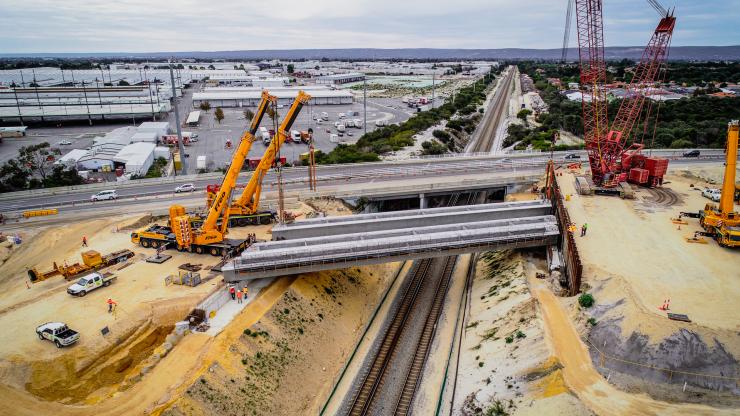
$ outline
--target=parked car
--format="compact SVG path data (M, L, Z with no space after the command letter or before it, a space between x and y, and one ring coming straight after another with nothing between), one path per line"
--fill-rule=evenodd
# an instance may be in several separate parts
M73 344L79 340L79 333L67 327L66 324L59 322L48 322L41 325L36 328L36 332L41 340L48 340L54 343L59 348Z
M196 190L195 185L191 183L187 183L179 186L175 188L175 193L188 192L192 192Z
M190 140L188 141L191 143L195 143L199 141L197 137L195 136L191 136Z
M700 151L698 150L691 150L683 153L683 157L696 157L700 156Z
M106 190L99 192L91 197L91 201L113 200L117 200L118 196L115 190Z
M111 274L102 275L96 272L82 277L75 283L68 287L67 293L74 296L84 297L89 292L96 289L109 286L116 278L116 276Z
M580 159L580 155L572 153L571 154L567 154L564 158L566 160L571 160Z
M193 138L194 139L195 139L199 137L198 133L192 133L191 136L191 142Z
M70 145L73 143L69 140L66 140L66 139L58 142L57 145Z
M721 190L716 188L705 188L702 192L702 196L703 196L713 201L718 202L721 198Z

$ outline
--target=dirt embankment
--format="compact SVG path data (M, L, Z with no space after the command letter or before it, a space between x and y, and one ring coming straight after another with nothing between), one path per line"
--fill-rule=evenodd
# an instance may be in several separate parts
M476 265L476 272L472 287L470 310L463 341L454 411L455 415L514 414L572 414L585 415L590 413L569 391L564 382L561 369L562 365L553 357L547 345L540 311L527 286L527 277L545 269L544 260L533 254L507 250L482 254Z
M277 414L316 414L331 390L335 380L361 334L361 329L371 313L376 302L398 269L398 263L303 275L296 280L264 317L255 324L243 330L241 334L203 375L188 387L183 397L173 403L163 414L170 415L230 414L270 415Z

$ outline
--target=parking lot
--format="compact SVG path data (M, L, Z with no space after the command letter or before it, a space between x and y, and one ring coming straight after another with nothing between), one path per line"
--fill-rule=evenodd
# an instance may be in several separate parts
M243 112L247 108L223 108L225 118L220 123L215 120L213 107L209 112L201 112L200 126L182 127L182 131L189 131L198 134L198 141L186 148L188 173L197 173L196 161L197 156L206 155L208 171L227 166L231 159L234 150L226 148L227 139L235 146L247 125ZM46 141L64 154L73 149L86 149L92 145L94 137L101 136L116 128L139 124L152 119L134 119L127 123L96 124L92 126L81 124L50 127L29 127L27 137L6 139L0 146L0 164L17 156L17 150L21 147ZM314 148L327 153L339 144L330 142L330 134L337 134L334 122L339 121L338 114L356 110L359 114L349 118L356 119L363 119L363 107L361 96L359 101L349 105L306 105L298 115L292 129L297 130L314 129ZM414 109L409 108L398 99L382 98L367 99L367 132L376 129L375 121L383 121L389 124L403 122L413 115ZM299 160L300 154L309 151L306 144L288 142L282 147L281 154L291 162ZM184 96L179 100L180 119L183 123L192 109L192 94L198 87L184 90ZM347 128L344 137L340 137L340 143L355 143L364 132L364 128ZM255 141L249 153L249 158L260 158L267 147L260 141ZM166 119L174 132L175 128L174 111L169 113ZM324 111L329 114L329 120L318 122L313 119ZM289 107L285 106L278 109L279 121L286 115ZM272 129L272 120L266 116L262 122L262 126ZM72 142L67 145L58 144L62 141ZM248 108L254 112L256 108Z

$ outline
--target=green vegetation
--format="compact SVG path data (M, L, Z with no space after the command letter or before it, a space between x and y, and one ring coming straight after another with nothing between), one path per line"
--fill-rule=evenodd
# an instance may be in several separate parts
M508 344L513 342L514 341L514 337L511 335L510 335L505 338L505 342Z
M705 95L716 90L714 85L720 81L736 82L740 75L740 63L724 64L710 63L704 64L671 62L668 66L668 79L702 87L690 97L654 104L647 125L640 121L633 129L632 140L642 141L647 147L662 148L710 147L723 148L725 143L727 122L740 114L740 97L721 98ZM548 83L545 78L558 78L564 83L578 81L578 71L576 66L522 62L519 66L520 71L531 76L543 100L549 107L548 113L540 114L537 119L541 126L533 128L511 127L505 145L520 141L519 149L531 144L535 149L550 150L548 140L558 128L579 136L583 135L580 103L568 100L558 88ZM631 61L608 63L613 70L609 72L609 81L629 81L624 69ZM611 122L617 114L621 100L612 98L608 105L608 114ZM642 120L646 118L648 107L646 104ZM556 146L555 150L566 150L567 147ZM657 127L655 123L655 113L659 114ZM698 79L701 70L705 71L703 77Z
M435 141L424 141L422 144L422 154L427 155L437 155L447 153L448 147Z
M143 177L138 175L133 175L131 179L150 178L155 178L163 176L163 171L167 164L168 160L162 157L158 157L160 158L155 159L153 163L150 167L147 172Z
M360 137L356 144L348 145L340 145L329 153L317 152L316 159L318 164L352 163L374 161L380 160L377 155L399 150L414 143L413 136L418 133L427 129L444 120L449 120L456 114L467 115L476 112L475 117L481 117L476 111L476 107L485 100L485 89L493 80L496 72L492 72L477 81L473 85L462 88L455 94L454 99L449 98L439 107L416 114L406 121L402 123L379 128ZM465 129L469 133L473 131L477 121L464 121L457 119L448 122L448 128L459 130ZM451 141L448 133L447 136L436 137L450 148Z
M214 115L215 118L218 122L220 124L222 120L223 120L225 116L223 111L221 107L217 107L215 110Z
M516 338L525 338L526 336L521 330L517 330L515 334Z
M588 308L592 306L595 302L595 301L592 295L588 293L583 293L585 294L580 295L578 299L579 304L581 307Z
M51 149L48 141L38 144L21 147L16 158L9 160L0 167L0 192L9 192L30 189L77 185L84 182L75 169L66 170L63 166L53 164L56 156L61 153L58 149Z
M596 319L592 317L590 317L587 321L591 326L595 326L597 323Z
M506 416L510 414L506 411L505 406L500 400L496 400L485 412L485 416Z

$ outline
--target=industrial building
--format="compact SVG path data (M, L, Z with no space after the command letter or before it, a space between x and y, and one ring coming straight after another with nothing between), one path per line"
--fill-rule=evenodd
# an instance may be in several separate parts
M0 89L0 123L20 123L83 120L103 120L132 119L149 117L157 118L171 110L170 99L172 94L171 89L159 88L154 85L111 87L100 86L64 87L44 87Z
M160 139L169 132L169 124L165 122L146 122L137 127L130 126L118 128L104 135L93 140L93 145L88 149L73 149L55 162L70 168L75 168L80 171L107 172L116 171L121 174L144 175L151 166L154 160L159 157L169 158L169 148L158 146Z
M261 89L246 89L241 89L218 91L212 90L193 94L193 105L196 109L202 102L209 102L212 107L256 107L261 99ZM353 100L353 96L350 91L342 90L318 89L309 91L311 97L310 104L317 105L331 105L352 104ZM282 105L290 105L296 97L300 88L285 88L283 89L270 89L270 93L278 98L278 103Z
M353 82L363 81L365 79L365 75L362 73L353 72L355 73L336 74L320 76L316 79L317 84L321 84L336 85L348 83Z

